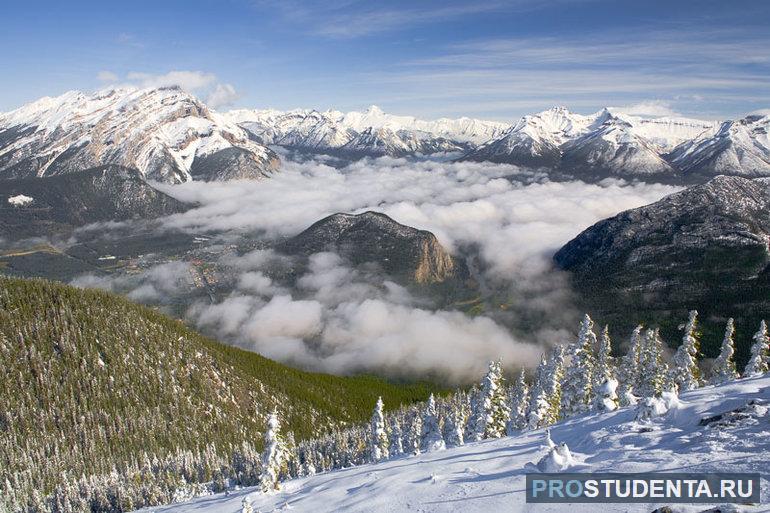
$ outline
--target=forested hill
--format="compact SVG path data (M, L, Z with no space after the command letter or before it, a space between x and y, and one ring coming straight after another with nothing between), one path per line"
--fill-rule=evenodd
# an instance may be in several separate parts
M0 407L0 486L11 487L17 502L26 502L36 489L48 493L67 479L77 481L81 476L128 473L152 460L154 469L165 459L182 454L204 474L218 465L211 458L229 461L234 450L245 443L258 450L267 414L276 408L286 427L300 439L328 432L333 426L365 420L379 395L392 407L425 399L430 392L429 385L394 385L372 377L346 378L298 371L246 351L222 345L153 310L106 292L82 290L46 281L13 279L0 276ZM200 480L212 478L208 475L199 475Z

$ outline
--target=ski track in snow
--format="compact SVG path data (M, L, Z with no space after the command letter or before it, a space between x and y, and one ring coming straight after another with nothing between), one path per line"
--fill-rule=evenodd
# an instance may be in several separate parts
M536 512L587 511L647 513L664 504L525 504L525 476L547 451L544 432L540 429L512 437L469 444L462 447L413 456L400 457L377 464L369 464L285 482L281 492L264 494L254 488L198 498L189 502L142 510L160 513L240 513L243 497L248 496L255 512L285 511L302 512L505 512L529 511ZM716 387L709 386L681 395L681 405L648 424L636 423L634 408L626 408L610 413L575 417L551 427L551 435L556 443L566 442L578 464L571 470L585 472L757 472L762 474L762 503L770 500L770 485L765 474L770 470L770 415L765 407L756 408L757 413L731 426L718 428L700 426L699 421L743 406L753 398L770 402L770 375L736 381ZM673 505L676 512L692 513L709 509L715 505ZM766 506L741 506L741 511L770 511Z

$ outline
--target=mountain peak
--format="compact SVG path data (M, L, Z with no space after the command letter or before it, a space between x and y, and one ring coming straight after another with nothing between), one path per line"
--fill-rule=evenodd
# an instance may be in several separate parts
M457 276L458 265L453 258L441 245L431 232L404 225L399 223L383 213L368 211L359 214L337 213L320 220L301 233L281 244L278 249L289 254L309 255L325 251L333 251L345 257L355 265L374 263L380 266L392 277L419 284L438 283Z

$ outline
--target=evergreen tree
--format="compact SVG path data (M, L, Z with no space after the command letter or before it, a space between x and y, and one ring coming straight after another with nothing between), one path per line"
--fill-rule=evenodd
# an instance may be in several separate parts
M383 414L383 402L381 396L377 402L373 411L370 423L370 446L369 451L371 460L376 462L389 457L388 442L388 436L385 428L385 424Z
M447 447L455 447L464 445L464 414L460 405L456 404L447 415L444 425L444 437Z
M486 438L499 438L505 434L506 425L510 416L510 411L508 407L501 365L500 361L493 361L489 363L488 371L482 381L480 394L475 404L475 411L473 415L475 432L473 436L474 441Z
M560 416L561 394L561 384L564 372L564 345L557 345L552 350L549 359L543 355L538 369L536 383L532 390L528 418L528 428L535 429L551 425L558 421Z
M422 423L421 417L417 412L413 412L412 414L407 437L407 443L405 449L406 450L415 455L419 454L421 445Z
M390 456L397 456L404 453L402 438L403 436L400 422L397 416L394 416L390 423L390 431L389 448L388 448Z
M485 416L481 415L482 409L479 404L482 400L482 393L478 386L474 385L469 392L467 400L468 401L467 408L469 413L467 422L465 428L465 440L471 442L482 440L483 428L479 426L484 422Z
M599 339L599 346L597 354L596 367L594 374L594 387L599 387L611 379L616 379L615 360L611 355L611 341L609 333L609 329L606 324Z
M284 443L280 434L280 425L277 414L274 412L268 418L268 427L264 437L264 448L261 461L262 465L260 479L260 486L263 492L270 492L280 489L280 480L285 471Z
M241 504L241 513L253 513L253 510L250 502L248 498L248 496L244 496L244 497Z
M649 329L645 332L640 359L640 380L637 392L640 397L653 397L658 396L669 386L669 372L668 367L663 358L663 342L660 336L658 329Z
M630 343L628 351L621 360L619 376L619 399L620 405L625 406L636 404L636 398L634 394L639 386L641 377L640 366L640 359L643 346L642 325L638 325L632 332Z
M711 381L712 384L717 384L736 379L738 376L734 359L735 348L734 339L734 318L729 318L726 326L725 333L719 356L715 361Z
M587 313L581 322L577 343L570 345L568 357L569 361L562 384L561 412L564 417L584 412L590 409L593 393L592 391L596 364L595 351L597 339L593 329L594 323Z
M445 442L440 429L439 422L436 411L436 402L432 393L428 401L422 416L421 443L421 448L423 452L428 452L438 450L442 450L446 448Z
M744 377L756 376L768 372L768 345L769 341L766 323L763 319L758 330L753 337L753 343L751 347L751 357L744 371Z
M511 436L527 427L527 419L528 405L530 401L529 394L529 387L526 381L524 368L522 369L515 385L510 392L510 418L507 427L507 435Z
M680 391L686 391L698 388L701 384L701 374L698 366L697 359L700 347L699 337L700 337L697 326L697 311L693 310L689 312L688 322L684 325L684 334L682 343L674 356L673 361L672 378L674 382L678 387Z

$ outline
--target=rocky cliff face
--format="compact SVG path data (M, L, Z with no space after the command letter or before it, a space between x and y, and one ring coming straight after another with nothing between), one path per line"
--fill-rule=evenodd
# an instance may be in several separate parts
M333 251L348 259L355 265L373 263L379 265L388 275L418 284L441 283L462 274L462 266L441 245L432 233L400 224L384 214L373 212L366 212L358 215L340 213L329 216L317 222L303 232L280 245L278 249L284 253L306 255L324 251Z
M90 223L108 221L119 221L137 218L153 218L184 211L188 206L146 184L139 170L112 165L108 165L53 177L10 180L0 180L0 236L10 238L41 236L62 232Z
M559 250L554 257L556 264L573 274L577 286L588 303L611 316L623 315L663 322L675 322L674 314L681 316L690 308L698 308L707 320L710 315L717 325L729 316L751 320L743 329L749 332L758 318L770 314L770 187L769 181L720 176L705 183L669 196L653 204L624 212L590 227Z

